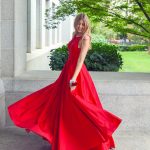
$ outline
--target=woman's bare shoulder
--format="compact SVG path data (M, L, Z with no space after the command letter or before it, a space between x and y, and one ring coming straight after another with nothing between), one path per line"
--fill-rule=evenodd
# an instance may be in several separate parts
M91 38L92 37L88 34L85 34L83 37L84 40L90 40Z

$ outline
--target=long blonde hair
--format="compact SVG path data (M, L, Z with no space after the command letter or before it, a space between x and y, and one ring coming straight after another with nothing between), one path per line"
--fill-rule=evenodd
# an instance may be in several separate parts
M83 21L85 24L85 30L82 37L81 42L82 44L82 41L85 35L89 35L90 37L90 39L91 39L91 30L90 23L89 19L87 15L83 13L78 14L75 18L74 22L74 26L75 32L74 30L73 35L74 37L77 33L76 26L77 26L79 21L82 20L83 20ZM92 40L90 40L90 47L88 48L91 48L91 41Z

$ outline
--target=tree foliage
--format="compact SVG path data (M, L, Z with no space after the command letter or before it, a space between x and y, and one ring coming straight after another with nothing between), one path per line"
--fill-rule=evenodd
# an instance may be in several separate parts
M121 0L123 1L115 0L93 0L95 1L87 0L62 0L61 2L60 0L60 5L55 8L55 12L54 12L50 15L52 10L50 8L46 10L46 28L55 28L60 21L65 20L67 16L73 15L73 16L77 14L78 13L83 12L87 14L90 18L90 20L94 22L98 22L100 21L104 23L108 28L112 28L114 31L124 33L129 33L141 36L147 39L150 39L150 0Z

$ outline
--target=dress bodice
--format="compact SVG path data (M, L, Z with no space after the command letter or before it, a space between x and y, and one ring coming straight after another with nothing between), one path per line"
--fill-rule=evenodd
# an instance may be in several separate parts
M69 53L69 58L71 59L73 56L73 60L78 58L80 51L80 47L79 49L78 44L81 38L81 35L80 37L74 36L72 39L67 45Z

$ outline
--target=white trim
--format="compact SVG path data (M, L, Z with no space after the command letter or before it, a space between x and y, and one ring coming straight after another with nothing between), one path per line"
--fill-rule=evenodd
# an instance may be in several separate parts
M31 51L33 52L29 53L26 53L27 61L27 62L31 60L36 58L37 57L41 56L41 55L46 53L52 49L58 48L58 47L62 46L62 43L58 43L54 45L49 46L51 47L46 47L42 49L36 49Z

